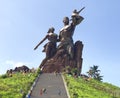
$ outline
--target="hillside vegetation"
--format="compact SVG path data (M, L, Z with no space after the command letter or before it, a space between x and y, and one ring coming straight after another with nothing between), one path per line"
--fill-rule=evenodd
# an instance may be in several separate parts
M70 75L66 74L64 76L68 87L69 93L71 97L72 98L120 98L120 88L108 83L104 83L93 79L87 80L83 78L80 77L76 78ZM24 73L24 74L19 72L19 73L12 74L12 76L2 75L0 77L0 98L25 98L26 94L27 94L30 88L33 83L33 82L38 74L37 72L33 73Z
M120 88L108 83L104 83L93 79L87 80L83 78L79 77L80 78L76 78L74 77L69 75L65 75L65 79L67 83L68 88L71 98L120 98Z
M15 73L10 76L9 76L5 74L0 76L0 98L25 98L26 94L28 93L28 91L30 88L37 75L37 73L23 73L17 72L19 73Z

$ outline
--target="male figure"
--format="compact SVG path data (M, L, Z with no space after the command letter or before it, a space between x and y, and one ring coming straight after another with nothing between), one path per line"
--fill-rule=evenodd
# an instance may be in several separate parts
M84 18L78 14L73 15L71 16L72 20L71 18L72 21L69 25L69 18L68 17L64 17L63 21L64 25L64 27L60 30L59 37L60 44L58 46L58 51L60 49L64 49L66 52L67 50L67 52L70 56L70 58L73 58L74 54L74 50L73 47L74 49L73 44L74 46L73 41L73 37L72 39L76 25L80 24L81 22Z

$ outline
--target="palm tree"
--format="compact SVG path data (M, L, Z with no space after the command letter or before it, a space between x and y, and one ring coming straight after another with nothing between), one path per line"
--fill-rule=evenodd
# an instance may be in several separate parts
M89 71L87 72L88 76L99 81L101 81L103 76L100 76L100 70L98 70L98 66L97 65L93 65L93 67L90 67Z

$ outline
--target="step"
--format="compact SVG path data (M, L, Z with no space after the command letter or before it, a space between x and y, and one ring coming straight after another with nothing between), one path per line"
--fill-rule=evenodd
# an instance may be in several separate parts
M30 98L68 98L65 86L63 80L62 75L61 74L49 73L45 73L41 74L35 86L32 91L31 96ZM44 87L46 89L45 93L41 92Z

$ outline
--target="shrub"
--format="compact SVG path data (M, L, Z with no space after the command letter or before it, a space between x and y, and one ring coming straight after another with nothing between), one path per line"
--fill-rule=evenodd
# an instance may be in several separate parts
M5 79L6 77L7 79L7 74L3 74L2 76L1 74L1 78Z

